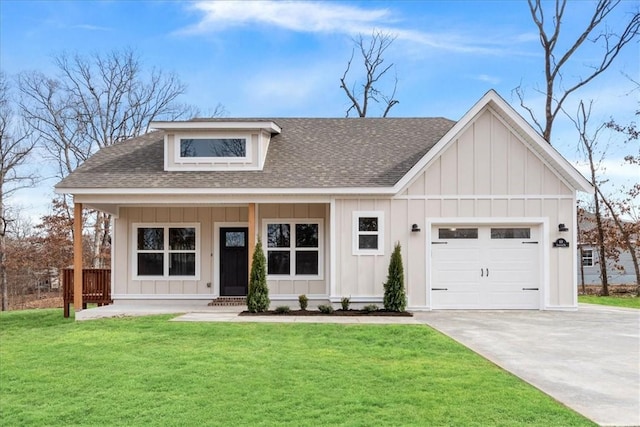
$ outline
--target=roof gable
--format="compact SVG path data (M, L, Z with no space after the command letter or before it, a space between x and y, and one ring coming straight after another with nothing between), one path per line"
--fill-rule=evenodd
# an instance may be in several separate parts
M589 192L593 190L591 185L562 155L545 140L501 97L494 90L490 90L451 128L433 148L420 159L394 187L398 193L408 186L431 161L442 154L446 149L482 112L488 108L503 120L527 145L530 149L538 154L556 174L561 177L575 190Z

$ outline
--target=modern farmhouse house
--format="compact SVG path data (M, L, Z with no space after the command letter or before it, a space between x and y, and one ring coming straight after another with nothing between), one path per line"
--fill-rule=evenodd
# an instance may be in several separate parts
M267 262L271 303L296 305L299 294L306 294L313 303L338 303L343 296L355 303L381 303L390 255L396 242L401 243L409 309L576 309L576 191L590 191L591 185L510 106L493 90L484 95L458 122L440 118L296 118L214 119L153 123L148 134L102 149L56 186L56 192L73 195L77 213L86 207L113 214L112 295L114 302L206 304L221 296L244 296L247 292L250 257L257 238L261 238Z

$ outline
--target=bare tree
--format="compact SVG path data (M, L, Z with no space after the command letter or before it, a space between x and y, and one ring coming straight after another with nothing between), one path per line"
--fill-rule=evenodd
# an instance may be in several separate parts
M49 158L57 164L60 179L67 175L99 149L147 132L150 121L161 119L170 120L193 117L198 113L193 107L175 102L187 90L175 74L168 74L155 69L144 70L140 59L131 49L89 56L61 54L53 59L59 75L52 77L36 72L24 73L20 76L21 108L28 123L41 138ZM105 252L109 241L110 215L96 213L94 225L94 267L102 267L101 254Z
M6 200L17 190L34 185L35 175L21 168L29 157L35 146L35 141L30 133L20 123L16 123L10 100L10 87L4 73L0 71L0 284L2 296L2 311L8 310L8 301L6 265L6 241L8 225L11 220L7 212Z
M390 95L386 95L379 87L380 80L394 67L394 63L385 65L383 55L396 38L390 34L375 30L367 42L361 34L353 40L355 46L343 75L340 79L341 86L352 105L345 111L348 118L351 111L355 110L359 117L367 117L371 103L383 103L383 109L382 117L386 117L393 106L400 102L395 98L398 80L395 74L393 88ZM360 83L356 82L349 86L346 81L350 69L357 49L361 55L365 72L364 82Z
M593 198L593 202L596 230L596 243L598 250L598 259L600 266L602 289L602 295L609 296L608 285L608 277L606 259L606 254L607 250L605 236L605 224L603 220L603 214L601 206L601 195L599 188L601 183L598 177L598 169L604 157L605 150L601 150L599 159L595 157L598 156L598 137L600 132L605 126L605 124L600 125L590 136L588 132L588 125L591 112L592 102L587 108L582 100L580 101L576 118L570 117L574 124L579 134L580 146L589 164L590 172L590 181L594 188Z
M544 119L539 119L532 108L525 104L524 89L520 86L515 89L522 107L527 111L547 142L551 143L553 124L568 96L584 86L608 69L623 48L637 36L640 28L640 14L636 11L630 14L629 19L616 25L622 32L616 33L607 27L605 20L620 3L620 0L598 0L589 20L572 42L560 42L560 35L565 15L566 0L555 0L555 7L549 20L543 6L550 3L539 0L528 0L531 16L538 30L545 63L545 89L537 90L545 96ZM587 66L588 72L572 80L563 72L570 61L586 41L601 44L603 50L596 62ZM568 46L565 50L560 47Z
M636 294L640 297L640 267L639 263L640 245L638 241L640 237L640 215L638 203L640 196L640 182L636 182L629 188L621 189L617 199L608 198L598 189L603 202L607 208L619 232L622 242L630 254L633 264L635 272L637 289ZM620 125L612 120L606 124L606 127L627 136L625 143L633 143L636 145L635 150L632 154L625 156L625 162L631 165L640 165L640 148L637 146L640 139L640 130L634 122L626 126ZM640 110L636 110L636 116L640 116ZM627 217L626 222L622 217Z

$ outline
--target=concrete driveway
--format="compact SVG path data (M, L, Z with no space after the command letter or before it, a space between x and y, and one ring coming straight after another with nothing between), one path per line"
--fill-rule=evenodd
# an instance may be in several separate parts
M640 426L640 310L625 309L581 304L577 312L527 311L438 311L415 314L416 318L447 335L531 384L600 425Z

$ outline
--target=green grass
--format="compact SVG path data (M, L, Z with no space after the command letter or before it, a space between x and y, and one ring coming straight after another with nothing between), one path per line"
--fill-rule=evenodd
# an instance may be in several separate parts
M583 303L596 304L612 306L640 309L640 297L624 296L610 296L582 295L578 296L578 302Z
M63 318L60 309L0 313L0 424L9 426L126 425L130 426L273 425L309 426L326 425L370 426L374 425L431 426L501 425L556 426L593 425L585 418L434 330L420 325L366 325L167 322L171 316L112 319L78 322Z

